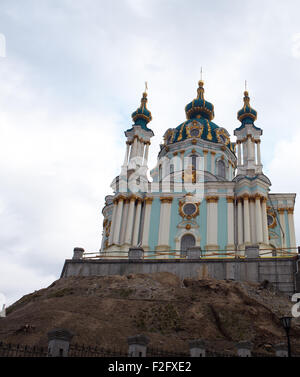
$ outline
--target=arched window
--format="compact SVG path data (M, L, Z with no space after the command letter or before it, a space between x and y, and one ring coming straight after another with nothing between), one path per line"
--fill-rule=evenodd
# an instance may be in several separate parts
M182 256L185 255L188 248L195 246L195 238L194 236L190 234L185 234L181 239L181 254Z
M197 157L199 156L195 155L191 155L190 157L192 158L192 165L193 171L197 170Z
M217 171L218 176L223 177L221 178L226 178L225 171L225 163L222 159L218 160L217 165Z

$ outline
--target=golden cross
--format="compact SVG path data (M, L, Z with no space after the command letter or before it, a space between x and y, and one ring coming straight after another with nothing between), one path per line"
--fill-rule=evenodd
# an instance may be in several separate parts
M147 81L145 83L145 92L147 93L148 88Z
M202 68L201 66L200 75L200 79L202 82L202 75L203 71L202 73Z
M245 91L247 91L247 80L245 80Z

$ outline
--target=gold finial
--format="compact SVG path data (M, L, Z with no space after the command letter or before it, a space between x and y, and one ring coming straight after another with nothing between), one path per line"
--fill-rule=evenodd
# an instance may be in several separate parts
M200 76L200 81L204 80L203 79L202 77L203 71L202 70L202 66L201 65Z
M148 89L147 80L145 83L145 93L147 94Z
M197 99L204 99L204 90L203 85L204 87L204 82L201 80L203 79L199 80L198 84L199 86L197 90ZM201 71L201 75L202 77L202 73Z

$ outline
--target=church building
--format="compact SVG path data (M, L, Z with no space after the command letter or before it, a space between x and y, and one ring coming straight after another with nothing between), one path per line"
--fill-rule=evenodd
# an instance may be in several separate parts
M296 194L292 193L270 193L271 180L263 173L261 154L261 143L262 129L255 125L258 113L251 107L248 91L244 92L243 105L236 115L241 125L234 130L235 141L231 140L228 131L214 123L214 106L204 98L204 84L201 79L197 91L197 97L185 106L186 120L174 128L170 128L165 131L158 155L157 164L150 172L151 179L148 178L148 160L150 141L154 134L149 125L152 119L151 113L147 107L147 92L143 93L140 107L132 114L133 126L125 131L126 141L126 151L120 175L114 178L112 185L114 193L105 197L103 233L100 254L105 255L126 257L130 248L138 246L144 249L146 256L154 258L184 258L186 250L191 247L200 247L203 257L221 257L244 256L246 246L258 245L260 256L275 256L281 253L296 252L296 244L293 214Z

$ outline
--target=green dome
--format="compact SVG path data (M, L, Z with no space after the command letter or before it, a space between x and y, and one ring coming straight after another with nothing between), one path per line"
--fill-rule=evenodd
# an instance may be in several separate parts
M139 125L143 128L147 129L147 127L146 125L152 120L152 116L150 111L148 110L146 106L147 102L147 94L145 91L141 100L141 104L139 108L134 112L132 114L132 118L135 124L135 125Z
M242 122L243 124L252 123L257 119L257 113L250 105L250 100L249 96L248 91L245 91L244 94L244 104L243 108L239 111L238 110L237 116L238 120Z
M218 126L214 123L205 118L201 118L195 119L188 120L182 123L174 129L169 129L164 136L166 146L174 143L183 141L188 139L197 140L199 139L215 143L219 143L228 148L234 153L235 151L235 144L231 143L230 139L226 130Z
M203 117L208 120L211 121L214 117L214 105L204 99L204 90L203 85L205 84L201 80L198 82L199 86L197 90L197 98L195 99L191 102L185 107L186 115L187 119L191 119Z

